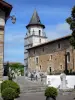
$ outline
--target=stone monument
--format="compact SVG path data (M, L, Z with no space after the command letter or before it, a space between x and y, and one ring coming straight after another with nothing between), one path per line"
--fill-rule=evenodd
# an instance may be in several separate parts
M63 90L65 89L68 89L67 85L66 74L65 73L61 73L60 77L61 81L60 88L58 88Z

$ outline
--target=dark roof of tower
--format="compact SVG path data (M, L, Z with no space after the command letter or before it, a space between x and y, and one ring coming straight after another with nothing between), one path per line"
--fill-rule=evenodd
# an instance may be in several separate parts
M30 26L35 25L42 26L44 28L46 27L41 23L40 19L36 10L35 9L31 19L29 23L26 27L28 28Z

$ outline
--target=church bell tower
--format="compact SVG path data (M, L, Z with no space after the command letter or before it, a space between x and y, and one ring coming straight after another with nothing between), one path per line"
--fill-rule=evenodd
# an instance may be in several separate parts
M27 49L34 46L38 45L42 43L47 42L47 38L45 32L44 33L45 25L42 24L38 15L37 11L35 9L33 13L33 14L29 23L26 27L27 28L27 32L24 40L25 45L24 43L24 56L25 70L25 74L29 73L27 72L28 70L28 54Z

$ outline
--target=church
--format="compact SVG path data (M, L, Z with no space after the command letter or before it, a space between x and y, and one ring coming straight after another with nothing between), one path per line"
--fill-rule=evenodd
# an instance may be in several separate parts
M46 34L44 30L45 29L45 25L42 24L38 15L37 11L35 10L29 23L26 27L27 29L26 37L24 39L25 43L24 48L25 51L24 52L25 59L24 57L25 67L25 72L27 73L28 71L31 72L35 71L42 72L49 74L59 74L65 70L66 69L73 72L75 71L75 51L71 45L70 44L69 40L71 36L72 35L70 35L63 37L53 40L49 41L46 36Z

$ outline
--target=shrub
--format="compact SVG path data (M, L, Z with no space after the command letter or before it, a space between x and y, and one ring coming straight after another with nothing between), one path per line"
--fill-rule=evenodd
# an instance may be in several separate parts
M58 94L57 89L53 87L47 87L45 91L45 95L46 97L50 97L55 98Z
M14 100L16 93L14 89L10 88L5 88L2 92L2 96L3 100Z
M18 97L20 93L20 89L19 85L15 82L10 80L5 80L7 81L3 81L1 84L1 94L2 92L5 88L9 88L9 87L14 89L16 93L15 97Z

